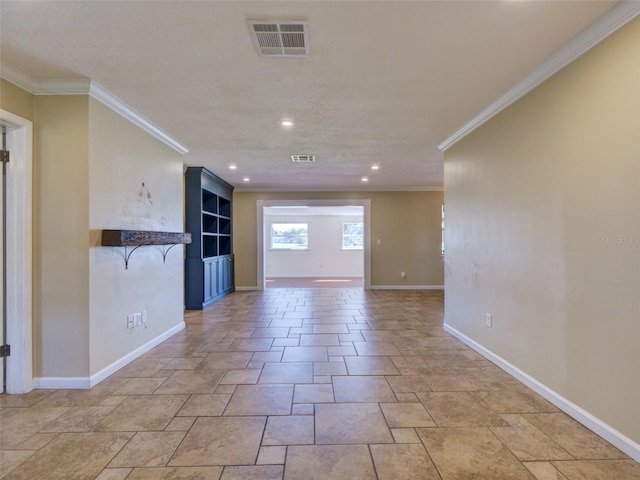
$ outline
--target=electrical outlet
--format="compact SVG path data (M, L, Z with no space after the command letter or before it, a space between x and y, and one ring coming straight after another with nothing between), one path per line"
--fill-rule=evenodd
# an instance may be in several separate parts
M142 313L142 323L145 324L146 324L147 320L147 310L145 309L146 310L142 310L141 315Z
M127 329L130 329L134 327L133 320L133 315L128 315L127 318Z
M401 271L400 276L402 279L406 278L406 272L402 272Z
M488 327L492 327L492 314L488 313L486 315L485 322L485 326Z

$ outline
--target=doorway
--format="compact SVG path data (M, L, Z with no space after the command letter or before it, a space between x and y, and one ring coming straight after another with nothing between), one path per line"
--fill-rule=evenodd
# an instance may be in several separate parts
M342 264L340 269L333 265L325 265L325 261L316 260L312 271L307 275L301 274L304 270L294 270L294 275L291 279L291 285L306 283L314 287L332 286L339 285L345 287L348 280L352 287L370 288L370 199L354 200L257 200L257 286L260 291L270 286L268 280L274 280L273 275L282 276L284 271L276 269L274 264L266 264L267 260L285 252L277 252L272 247L272 218L280 219L280 223L286 228L286 218L293 218L300 224L300 219L311 218L306 215L313 210L320 215L333 211L338 212L342 209L344 223L360 221L362 225L361 239L362 247L359 251L343 251L343 261L350 257L354 262L352 268ZM303 238L299 242L299 252L288 252L293 258L297 254L299 260L305 259L312 262L313 242L309 247ZM332 241L337 250L341 250L344 245L339 245L343 240L339 229ZM357 272L355 278L349 279L349 268ZM304 225L295 225L295 231L299 232ZM324 277L321 272L324 267L328 276ZM283 287L289 285L279 282ZM332 261L327 256L325 260ZM299 277L308 277L303 280Z
M9 161L4 165L3 192L3 209L6 213L1 225L3 242L2 279L2 299L3 345L10 346L10 355L3 359L5 370L3 388L6 393L25 393L33 390L32 349L32 210L33 206L32 193L32 178L33 158L32 154L33 130L32 122L9 112L0 109L0 125L5 130L6 150L10 152Z

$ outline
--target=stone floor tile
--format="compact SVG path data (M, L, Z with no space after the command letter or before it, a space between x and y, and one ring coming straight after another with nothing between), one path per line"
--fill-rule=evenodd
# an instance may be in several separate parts
M308 404L313 403L334 403L333 385L329 384L315 384L311 385L299 384L295 385L293 402L296 403Z
M426 393L418 393L417 395L439 427L460 427L483 426L508 426L508 423L502 419L496 414L485 404L471 392L430 392Z
M203 394L201 395L192 395L176 415L181 416L185 416L189 417L198 416L221 416L223 413L231 397L231 394Z
M8 473L2 480L69 480L92 479L96 477L112 458L130 439L133 433L63 433L56 438ZM57 465L53 469L52 465Z
M188 395L150 395L144 396L128 397L108 415L95 427L95 431L125 431L129 432L163 430L169 423L188 399Z
M629 459L623 460L593 460L563 461L551 462L568 480L595 480L612 479L619 480L637 480L640 476L640 464Z
M395 402L396 398L384 376L337 376L333 378L333 382L335 401L339 403L344 402Z
M275 466L260 465L256 466L237 466L225 467L220 480L282 480L284 467L280 466Z
M382 355L385 356L396 355L400 356L401 352L397 348L392 342L374 342L368 341L366 342L354 342L353 344L359 356L378 356Z
M553 439L577 459L608 459L625 458L624 454L591 431L574 420L564 413L542 413L538 414L522 414L523 417L534 426Z
M320 346L308 346L304 347L285 347L282 359L283 362L317 362L328 361L327 348Z
M191 427L195 421L196 417L183 417L175 416L171 421L164 431L188 431Z
M38 431L42 433L65 432L69 433L74 432L89 432L105 417L115 409L113 405L108 407L71 407L68 411L46 426Z
M289 415L291 412L294 385L241 385L237 387L228 404L224 414L225 416L258 415Z
M315 420L316 444L393 443L393 438L378 404L372 403L352 403L342 404L319 404L315 406Z
M505 427L490 427L491 431L521 460L526 461L563 460L569 460L574 458L570 454L550 437L525 420L521 415L503 415L502 418L509 422L511 426Z
M309 383L313 383L313 364L310 362L301 362L299 363L265 363L258 383L263 384L274 384Z
M344 361L340 362L334 361L328 362L313 362L314 375L319 376L344 375L348 374Z
M218 370L237 369L245 369L253 354L250 352L214 352L207 355L197 369L197 370L206 369Z
M434 463L444 480L470 479L499 480L535 480L532 475L487 428L422 428L416 430Z
M199 417L186 436L171 460L168 466L196 466L219 465L251 465L255 464L267 417L261 416L254 416L250 417Z
M291 416L272 416L268 418L266 427L262 441L262 445L302 445L314 443L314 418L308 415L300 416L289 415Z
M132 470L131 468L107 468L102 470L99 475L94 480L125 480Z
M114 392L114 395L126 396L129 395L149 395L155 392L161 384L167 380L164 378L130 378L124 385Z
M345 361L349 375L400 375L400 372L390 358L385 356L346 356Z
M440 480L440 476L437 471L425 449L422 444L397 444L393 445L371 445L371 451L378 478L378 480Z
M23 462L28 458L35 453L35 450L0 450L0 478L15 468Z
M523 462L523 465L532 473L536 480L567 480L567 478L563 475L549 462Z
M436 427L435 423L421 403L381 403L380 406L390 428L406 428L429 427Z
M229 384L233 385L244 384L256 384L261 374L262 370L258 368L253 369L248 367L247 369L237 370L227 370L220 382L221 385Z
M366 480L377 480L369 450L366 445L310 445L308 446L292 446L287 449L286 467L284 476L284 480L324 480L333 479Z
M222 467L165 467L161 468L138 468L134 469L126 480L219 480L221 474L223 469Z
M41 429L60 417L70 409L67 407L47 407L41 408L35 407L30 409L20 408L7 408L0 411L0 449L13 449L23 442L28 439Z
M108 466L110 467L150 467L165 466L180 443L186 434L186 432L137 432L133 437L113 459Z
M420 439L416 432L414 428L391 428L391 432L394 439L395 443L399 444L403 444L407 443L410 444L417 443L421 443Z
M225 373L225 370L205 370L201 371L191 370L177 370L153 393L157 395L162 394L179 394L184 393L203 394L212 393L215 388Z
M287 446L264 446L260 448L256 464L260 465L284 465L285 461Z

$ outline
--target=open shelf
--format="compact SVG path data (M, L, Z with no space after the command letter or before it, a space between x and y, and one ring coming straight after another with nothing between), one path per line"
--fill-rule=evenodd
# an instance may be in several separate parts
M234 290L234 266L232 236L232 202L233 186L203 167L188 167L185 172L185 202L186 230L193 234L193 243L187 246L185 262L185 305L187 309L203 309Z
M191 233L132 230L122 230L106 229L102 231L101 246L124 247L126 252L124 256L125 264L125 269L128 269L128 265L131 254L138 248L142 246L157 245L167 247L162 249L163 261L166 261L166 256L169 250L176 245L183 244L187 245L192 243L192 238ZM133 247L130 252L127 248Z

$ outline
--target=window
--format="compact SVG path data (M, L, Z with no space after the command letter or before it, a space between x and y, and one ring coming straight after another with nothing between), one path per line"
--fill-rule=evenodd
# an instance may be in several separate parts
M308 249L308 223L271 223L271 249L288 250L295 250Z
M343 223L342 242L342 249L363 249L364 241L363 227L363 223Z

